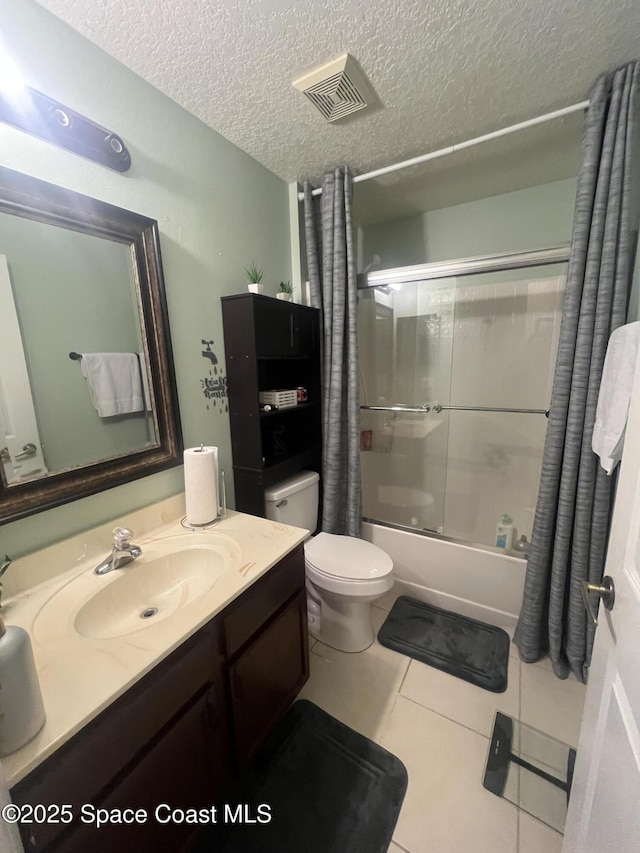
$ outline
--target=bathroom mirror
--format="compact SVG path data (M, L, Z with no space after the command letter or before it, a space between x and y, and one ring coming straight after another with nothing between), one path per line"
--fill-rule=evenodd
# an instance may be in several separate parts
M0 167L0 523L8 522L181 463L181 435L157 224L154 220L77 193Z

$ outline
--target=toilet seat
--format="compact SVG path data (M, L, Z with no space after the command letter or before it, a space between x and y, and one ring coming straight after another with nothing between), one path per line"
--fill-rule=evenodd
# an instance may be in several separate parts
M369 542L353 537L324 533L320 533L305 544L305 565L308 579L322 589L351 596L362 596L382 594L392 587L393 561L383 550Z
M392 571L393 563L389 555L377 546L362 539L343 535L329 534L323 532L312 538L305 546L305 556L307 563L323 574L331 577L357 581L383 577Z

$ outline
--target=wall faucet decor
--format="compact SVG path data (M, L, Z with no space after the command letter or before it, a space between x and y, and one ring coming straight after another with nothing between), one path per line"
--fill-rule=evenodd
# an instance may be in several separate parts
M209 340L201 339L201 344L205 347L201 352L202 355L209 363L208 375L200 380L202 392L207 401L207 409L213 408L214 412L228 412L227 389L227 378L219 364L218 358L211 348L215 340ZM221 406L218 409L218 400Z
M213 351L211 350L211 346L214 342L214 340L209 341L202 339L201 341L202 345L206 347L206 349L202 351L202 356L206 358L210 361L212 365L217 365L218 361L217 357ZM215 372L217 373L217 369Z
M78 113L68 107L25 85L9 92L0 91L0 120L30 134L67 149L117 171L122 172L127 171L131 164L131 156L124 142L119 136Z

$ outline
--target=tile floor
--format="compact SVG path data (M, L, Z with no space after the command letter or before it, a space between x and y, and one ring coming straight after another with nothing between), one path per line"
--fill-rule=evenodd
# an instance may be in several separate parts
M367 651L357 654L340 653L315 640L311 641L311 677L299 697L311 700L338 719L385 747L403 761L410 775L408 788L389 853L560 853L563 836L508 802L484 790L481 783L494 713L497 709L576 747L585 689L577 680L558 681L546 661L533 665L521 664L514 646L509 663L509 687L503 695L490 693L374 643ZM385 608L373 607L376 631L387 616ZM385 596L380 602L391 607L394 598Z

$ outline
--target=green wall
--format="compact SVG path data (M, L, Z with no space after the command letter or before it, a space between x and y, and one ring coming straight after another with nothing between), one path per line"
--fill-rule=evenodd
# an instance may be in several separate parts
M498 253L522 251L550 247L569 242L571 235L576 182L575 178L555 182L437 210L429 211L406 218L366 226L360 229L361 241L359 255L363 264L367 264L375 253L381 257L380 269Z
M124 137L133 160L131 170L121 175L0 123L0 164L128 209L158 219L185 446L214 443L220 447L222 467L232 473L228 416L204 398L201 381L208 376L209 362L201 356L201 339L214 340L213 351L224 366L220 295L245 291L244 265L253 259L265 269L266 292L275 294L279 280L291 277L288 189L283 181L31 0L2 0L2 33L5 48L19 65L29 85L75 109ZM0 551L16 557L183 490L181 466L0 528ZM226 480L233 507L232 476Z

